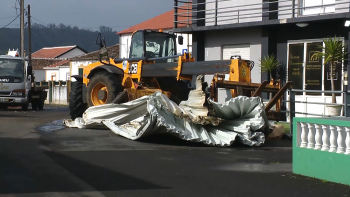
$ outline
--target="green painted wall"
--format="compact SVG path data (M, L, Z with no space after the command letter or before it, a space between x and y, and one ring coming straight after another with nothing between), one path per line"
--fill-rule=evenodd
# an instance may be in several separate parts
M293 118L293 173L307 176L329 181L350 185L350 155L341 154L318 150L297 147L297 123L300 122L339 126L345 126L350 127L350 119L346 118L336 118L332 119L320 118Z

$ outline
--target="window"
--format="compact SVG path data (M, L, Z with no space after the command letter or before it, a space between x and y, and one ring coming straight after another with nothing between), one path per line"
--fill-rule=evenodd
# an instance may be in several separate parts
M294 89L310 90L331 90L331 81L329 75L330 71L329 69L329 65L324 66L324 60L315 55L320 49L324 44L322 41L312 41L308 42L301 42L297 43L289 44L288 49L288 80L292 81L292 85ZM342 62L339 62L335 67L334 72L335 80L335 90L342 90ZM307 93L304 95L322 95L321 93ZM304 93L295 93L301 95ZM326 96L329 94L323 94Z
M303 15L315 15L329 13L334 13L335 11L335 0L300 0L299 3L299 7L302 7L301 11L300 9L300 14Z
M133 35L131 45L130 58L139 58L143 57L143 37L142 32L137 32Z
M10 59L1 59L0 62L0 77L11 79L16 78L22 80L24 76L25 71L24 66L24 61L20 60Z
M51 73L51 81L56 81L56 73Z

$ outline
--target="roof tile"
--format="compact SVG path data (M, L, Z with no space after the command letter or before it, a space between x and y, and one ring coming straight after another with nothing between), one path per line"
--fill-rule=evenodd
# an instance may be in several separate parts
M167 12L150 19L134 26L116 33L118 34L122 34L133 33L134 31L148 29L154 30L165 29L173 29L174 27L174 10L172 10ZM188 5L188 6L190 10L187 9L187 5L186 5L179 7L182 9L178 9L178 14L184 13L186 13L178 17L178 21L185 20L189 20L187 19L189 16L191 21L192 16L191 14L185 15L192 9L192 5ZM179 22L178 27L185 27L188 25L186 24L180 23Z
M70 59L71 61L92 60L99 60L99 50L98 50L96 51L95 51L85 54L71 58ZM107 47L107 52L108 50L109 57L114 58L119 58L119 44L118 44L111 46Z
M32 58L56 58L72 49L78 46L68 46L66 47L58 47L44 48L39 50L32 54Z
M46 67L51 67L52 68L60 66L69 66L69 64L70 60L62 60L64 61L60 61Z
M47 59L37 58L33 58L32 60L32 64L33 70L43 70L43 68L49 66L58 62L62 61L62 59Z

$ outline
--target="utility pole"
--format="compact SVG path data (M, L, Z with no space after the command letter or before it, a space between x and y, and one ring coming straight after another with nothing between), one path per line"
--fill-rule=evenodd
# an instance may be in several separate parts
M32 52L31 45L31 18L30 9L30 5L28 5L28 46L29 44L28 49L28 54L29 60L28 65L31 66L32 66L32 60L31 56Z
M20 0L21 4L20 5L20 16L21 14L20 19L20 56L23 57L24 57L24 0Z

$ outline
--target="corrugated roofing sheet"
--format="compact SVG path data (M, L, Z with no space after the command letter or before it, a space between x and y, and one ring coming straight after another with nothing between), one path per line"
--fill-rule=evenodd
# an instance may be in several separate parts
M65 120L65 124L69 127L87 128L106 127L117 134L132 140L136 140L148 135L159 133L168 133L184 140L198 142L214 146L229 146L237 139L243 144L251 146L259 146L264 143L265 139L264 133L270 129L270 125L267 119L262 101L260 97L246 97L240 96L232 99L223 104L208 100L209 104L213 107L215 116L207 116L206 112L200 110L200 114L195 112L190 105L186 105L186 108L182 108L183 103L179 106L170 100L160 92L157 92L152 95L142 97L133 101L121 104L109 104L92 107L86 110L82 118L78 118L74 121L70 120ZM200 89L196 89L192 93L198 93ZM193 99L190 96L189 100ZM192 106L198 106L198 104Z

